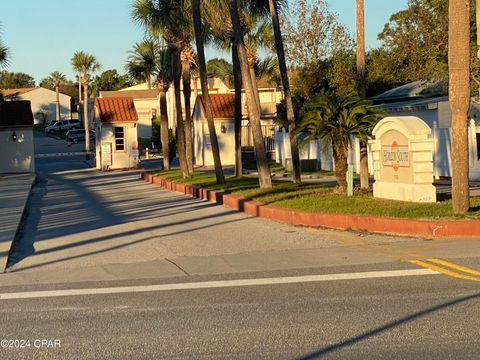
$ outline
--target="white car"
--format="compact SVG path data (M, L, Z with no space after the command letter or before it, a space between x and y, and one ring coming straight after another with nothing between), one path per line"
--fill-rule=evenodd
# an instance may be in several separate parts
M79 121L69 120L58 120L60 121L55 121L45 128L45 132L51 134L58 131L63 130L69 130L74 128L78 128L81 126L80 125Z

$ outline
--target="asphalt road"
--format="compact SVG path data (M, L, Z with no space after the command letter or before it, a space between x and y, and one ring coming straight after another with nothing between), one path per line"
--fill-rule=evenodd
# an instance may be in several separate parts
M418 359L478 359L480 351L480 248L479 240L431 241L297 228L252 218L170 193L139 183L128 173L101 174L89 172L82 156L61 156L38 157L36 166L46 181L39 189L26 233L38 253L21 261L17 271L0 276L0 359ZM409 260L447 259L451 262L442 274L416 265ZM147 205L148 217L138 211ZM279 284L294 277L296 282Z
M56 153L63 154L83 152L85 148L85 143L83 142L76 144L71 144L71 146L68 146L66 140L62 139L58 139L53 135L49 135L41 131L35 131L34 136L34 141L35 151L36 155L52 154ZM93 143L90 145L93 146Z
M31 347L22 349L0 349L0 358L46 359L270 359L477 359L480 348L480 290L477 284L437 275L423 277L324 282L211 289L80 296L22 300L2 300L0 323L3 339L16 339L47 339L60 342L60 347L53 349Z

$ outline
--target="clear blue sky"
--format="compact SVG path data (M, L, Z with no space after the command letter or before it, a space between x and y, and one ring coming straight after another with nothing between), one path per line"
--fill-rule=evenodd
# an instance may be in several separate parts
M130 7L133 0L25 0L17 1L1 0L0 20L4 42L10 50L11 61L7 71L23 72L33 76L37 83L53 71L58 70L63 72L72 80L74 75L70 65L70 60L75 51L80 50L93 54L102 65L102 71L115 68L122 73L128 51L136 41L141 40L143 33L130 19ZM378 46L377 35L382 29L391 14L407 7L407 0L388 1L384 0L365 0L365 28L367 49ZM355 25L355 0L329 0L330 8L338 14L339 19L354 35ZM206 57L217 55L210 51Z

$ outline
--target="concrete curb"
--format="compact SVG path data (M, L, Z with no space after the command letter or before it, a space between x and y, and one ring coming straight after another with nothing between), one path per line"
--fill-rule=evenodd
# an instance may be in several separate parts
M424 238L459 237L480 237L480 220L417 220L409 219L352 215L317 213L273 207L256 201L249 200L233 194L200 188L198 186L176 183L165 179L160 176L142 172L140 177L147 182L174 191L197 198L214 202L219 205L223 205L252 216L265 218L293 225L351 230L396 235L403 235Z
M29 192L23 208L22 214L19 221L13 238L10 244L10 248L9 253L5 259L5 263L3 267L3 271L4 273L8 272L8 268L7 268L9 257L10 259L10 252L11 254L13 244L16 242L19 235L22 229L27 217L29 207L31 200L32 194L32 190L34 186L37 182L37 176L35 175L29 188Z

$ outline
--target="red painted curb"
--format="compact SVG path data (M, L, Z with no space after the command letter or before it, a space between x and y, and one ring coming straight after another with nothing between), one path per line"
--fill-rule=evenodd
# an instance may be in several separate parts
M443 220L435 221L380 217L353 215L319 213L300 211L282 208L271 207L260 202L249 200L233 194L228 194L223 191L208 190L197 186L175 183L158 176L142 172L141 177L144 181L158 185L172 191L176 191L193 197L214 202L245 213L252 216L265 218L293 225L316 227L323 227L348 230L366 231L368 232L411 236L427 238L454 237L480 237L480 220Z

